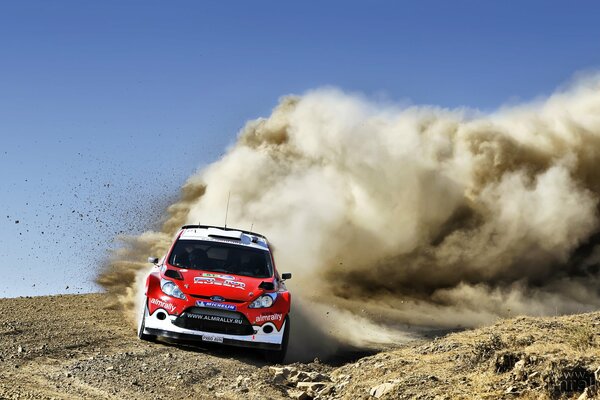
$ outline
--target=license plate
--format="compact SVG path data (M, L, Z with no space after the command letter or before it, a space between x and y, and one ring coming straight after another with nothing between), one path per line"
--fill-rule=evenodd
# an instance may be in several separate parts
M202 340L207 342L222 343L223 343L223 337L210 335L202 335Z

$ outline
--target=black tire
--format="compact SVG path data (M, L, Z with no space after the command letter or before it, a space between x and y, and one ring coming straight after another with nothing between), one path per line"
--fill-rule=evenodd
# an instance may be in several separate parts
M282 345L281 350L265 350L265 359L270 363L278 364L282 364L286 356L288 347L290 327L291 327L290 320L289 316L286 316L285 323L285 328L283 336Z
M145 321L146 315L148 312L147 302L144 307L143 316L142 314L142 319L138 327L138 338L145 341L153 342L157 339L155 335L144 334L145 327Z

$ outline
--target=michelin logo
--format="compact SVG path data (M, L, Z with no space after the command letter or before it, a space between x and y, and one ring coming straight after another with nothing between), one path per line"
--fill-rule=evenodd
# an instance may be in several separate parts
M196 301L196 306L201 307L213 308L229 310L236 310L236 306L232 305L214 302L202 301Z

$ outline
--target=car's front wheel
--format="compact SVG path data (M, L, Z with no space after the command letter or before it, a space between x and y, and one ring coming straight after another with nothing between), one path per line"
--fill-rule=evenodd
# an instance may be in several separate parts
M281 364L284 360L287 352L289 338L290 326L290 320L289 316L286 316L285 325L282 342L282 346L280 350L265 350L265 357L268 362Z
M144 333L145 329L145 320L148 313L147 298L144 305L144 307L143 311L138 327L138 335L139 339L152 342L156 340L156 336L155 335L151 335Z

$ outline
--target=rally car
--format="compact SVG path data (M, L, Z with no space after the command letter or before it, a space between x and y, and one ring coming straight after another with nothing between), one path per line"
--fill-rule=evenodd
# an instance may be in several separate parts
M146 279L143 311L139 320L138 333L139 339L153 341L159 336L177 340L194 340L263 349L270 361L281 362L286 354L290 327L290 313L291 296L283 282L291 277L290 273L279 274L266 238L262 235L244 230L202 225L186 225L178 232L174 242L163 259L149 258L154 267Z

